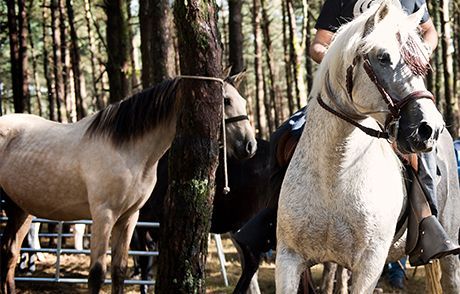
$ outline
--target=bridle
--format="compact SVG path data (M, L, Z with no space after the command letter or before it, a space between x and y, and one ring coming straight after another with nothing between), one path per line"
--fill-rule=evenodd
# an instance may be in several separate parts
M230 124L245 120L249 120L249 117L246 115L240 115L228 118L225 118L225 100L228 96L225 90L224 86L227 81L223 79L215 77L201 76L181 75L176 78L182 79L186 79L199 80L219 82L222 86L222 94L224 98L222 101L222 142L220 142L223 149L224 183L223 193L227 195L230 191L230 188L228 184L228 174L227 161L226 138L226 124Z
M377 88L386 104L390 114L386 117L385 125L382 127L383 131L377 130L363 126L358 122L345 114L335 110L326 104L318 94L317 98L319 105L329 112L351 124L358 128L368 135L373 137L386 139L395 138L398 130L401 109L410 102L419 99L426 98L435 101L434 95L430 92L426 90L421 90L415 91L400 100L397 99L387 92L379 80L370 62L368 54L357 55L350 66L346 69L346 87L349 98L353 103L353 96L352 94L354 85L353 83L354 69L362 58L362 65L369 78ZM393 129L393 134L390 135L389 129Z

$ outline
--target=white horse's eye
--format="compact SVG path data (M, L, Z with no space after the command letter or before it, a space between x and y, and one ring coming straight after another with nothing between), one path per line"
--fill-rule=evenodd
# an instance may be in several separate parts
M391 57L389 53L388 52L384 52L377 55L377 58L381 65L390 65L391 63Z
M224 102L225 106L230 106L231 104L231 99L229 98L224 98Z

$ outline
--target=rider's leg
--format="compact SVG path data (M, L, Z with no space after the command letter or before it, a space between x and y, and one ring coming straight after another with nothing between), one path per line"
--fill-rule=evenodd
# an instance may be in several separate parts
M425 153L421 153L418 158L418 175L420 180L428 202L429 203L432 214L436 216L438 215L437 198L437 193L436 189L437 177L436 150L432 150L431 152Z

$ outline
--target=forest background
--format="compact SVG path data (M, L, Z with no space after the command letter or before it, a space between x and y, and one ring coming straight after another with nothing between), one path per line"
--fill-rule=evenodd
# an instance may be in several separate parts
M178 43L172 13L172 0L5 0L0 3L0 85L1 113L24 112L36 114L55 121L72 122L101 109L109 103L118 101L163 80L180 74ZM223 68L232 65L232 74L246 69L246 79L240 91L248 100L250 116L260 138L266 138L291 114L306 104L316 65L307 55L322 1L292 0L276 1L258 0L219 0L218 5L218 25L223 52ZM454 138L459 138L459 119L458 104L460 81L459 49L460 45L460 1L428 1L431 15L440 37L439 44L432 57L432 69L427 78L428 87L436 96L438 105Z

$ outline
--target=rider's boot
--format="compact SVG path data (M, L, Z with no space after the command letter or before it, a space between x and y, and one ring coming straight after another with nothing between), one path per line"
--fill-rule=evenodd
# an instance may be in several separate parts
M408 229L406 247L406 252L409 256L409 261L412 266L416 266L426 264L432 259L437 259L448 255L460 253L460 246L451 240L437 219L432 213L425 194L418 177L411 167L408 172L412 181L409 193L409 210Z

